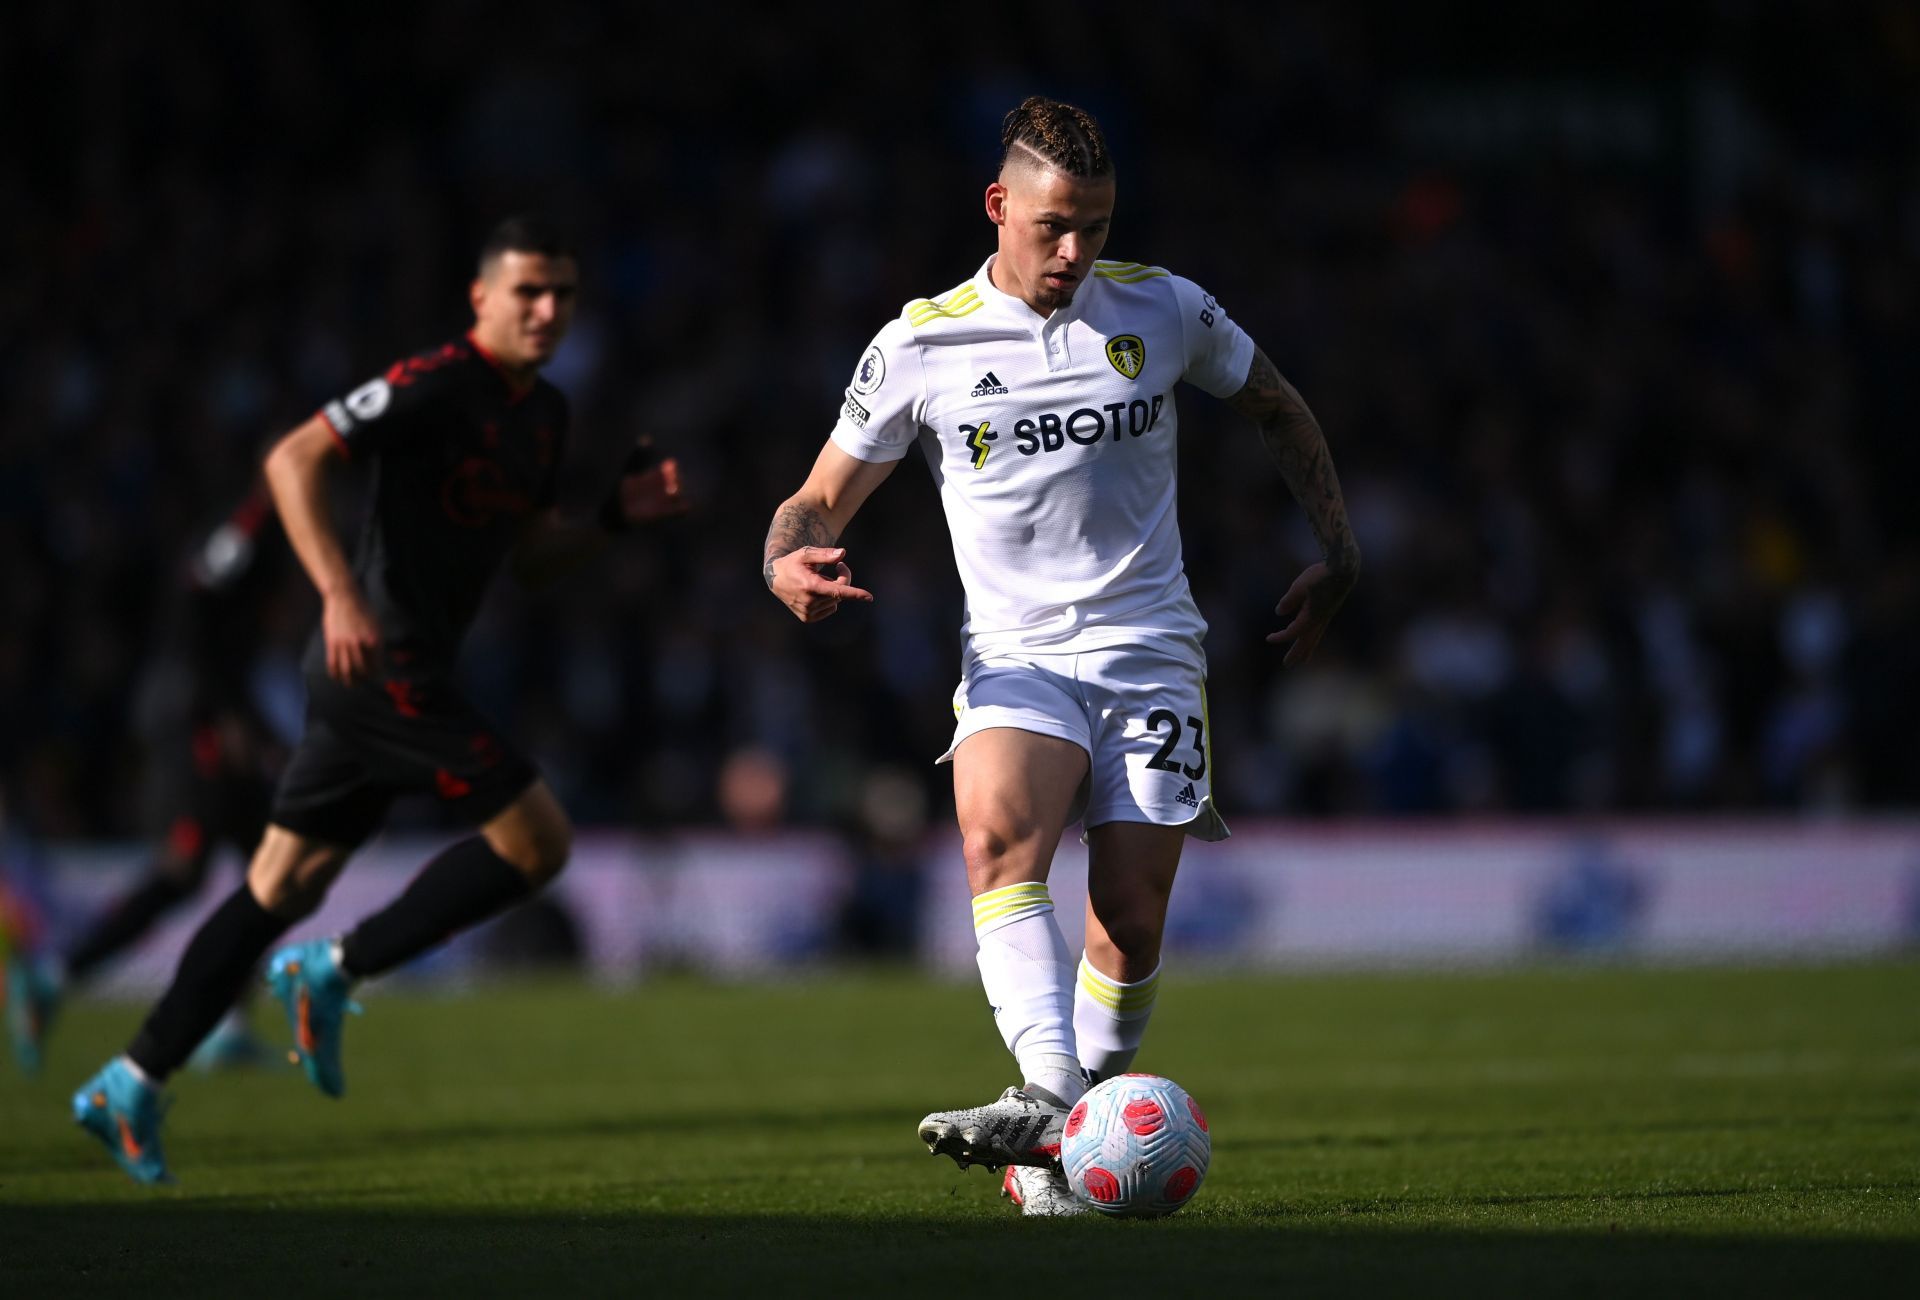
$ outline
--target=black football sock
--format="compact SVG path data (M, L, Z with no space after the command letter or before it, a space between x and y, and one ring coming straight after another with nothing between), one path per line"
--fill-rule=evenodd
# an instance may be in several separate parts
M127 1050L127 1055L157 1084L182 1065L231 1006L265 950L293 924L265 910L244 883L199 928L182 957L176 975Z
M364 920L342 939L342 970L354 979L364 978L390 971L531 894L532 886L526 875L497 855L483 837L476 836L453 845L429 862L399 897L386 908Z
M98 917L69 949L64 958L65 971L69 979L78 982L108 958L121 951L147 931L156 920L195 892L196 885L156 871Z

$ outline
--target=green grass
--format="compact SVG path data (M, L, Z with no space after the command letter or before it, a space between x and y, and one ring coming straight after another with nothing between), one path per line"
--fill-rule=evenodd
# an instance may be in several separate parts
M72 1006L40 1081L0 1070L0 1295L506 1295L923 1290L939 1293L1059 1285L1076 1294L1467 1295L1920 1294L1920 965L1878 964L1811 969L1547 970L1483 975L1168 979L1143 1065L1179 1078L1209 1110L1216 1139L1213 1173L1190 1209L1164 1222L1019 1221L997 1197L998 1178L927 1157L912 1130L925 1110L986 1099L1008 1081L1009 1065L976 989L895 976L824 977L767 988L664 982L619 994L555 984L436 999L375 988L348 1033L349 1097L332 1104L291 1071L177 1079L168 1135L177 1188L135 1188L65 1119L66 1094L135 1027L134 1007Z

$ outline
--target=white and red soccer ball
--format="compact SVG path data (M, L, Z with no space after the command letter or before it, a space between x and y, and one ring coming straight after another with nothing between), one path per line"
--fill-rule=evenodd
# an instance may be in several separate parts
M1159 1217L1175 1212L1192 1199L1207 1174L1211 1152L1210 1127L1201 1109L1177 1083L1158 1075L1131 1073L1105 1080L1087 1092L1070 1112L1062 1136L1061 1161L1074 1196L1099 1212L1118 1217Z

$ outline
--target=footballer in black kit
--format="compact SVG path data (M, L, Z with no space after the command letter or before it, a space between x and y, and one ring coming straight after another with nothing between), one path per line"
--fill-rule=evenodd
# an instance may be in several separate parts
M185 675L186 695L166 727L170 738L159 761L172 815L148 866L126 889L96 913L58 952L15 956L9 966L9 1027L16 1059L26 1073L37 1070L60 1003L108 962L147 935L158 921L198 893L222 844L249 859L267 824L277 774L285 762L285 745L254 699L253 672L266 596L285 578L287 552L280 540L265 482L256 482L232 511L196 543L182 569L160 632ZM209 1065L242 1063L254 1059L257 1050L238 1015L204 1058Z
M366 673L344 683L328 674L326 636L317 629L304 661L309 691L309 728L274 798L273 823L327 842L355 846L373 833L396 794L429 791L461 819L480 825L518 796L538 775L534 766L465 701L452 682L455 654L494 573L518 539L528 516L552 508L568 418L567 404L557 388L537 376L529 389L516 390L482 346L467 336L395 364L382 375L322 409L321 416L350 461L368 461L374 484L353 572L381 634L384 649Z
M519 217L500 224L484 243L469 294L475 322L468 335L396 363L278 440L264 466L285 535L322 598L321 625L307 653L307 730L288 762L245 883L196 932L171 983L129 1046L73 1094L73 1115L137 1181L166 1181L158 1090L219 1016L256 962L291 925L316 909L356 848L377 829L396 795L427 792L476 831L431 859L393 902L341 935L281 947L268 961L268 985L287 1013L296 1059L323 1095L343 1095L342 1028L355 982L392 970L528 896L563 870L571 847L571 823L533 764L463 697L452 677L458 647L496 570L506 561L518 580L537 584L598 554L616 533L685 511L677 463L636 445L594 521L567 521L555 507L555 489L567 433L567 403L537 372L555 353L573 313L579 271L572 247L542 220ZM330 468L343 462L371 474L369 512L351 565L332 524L326 487Z

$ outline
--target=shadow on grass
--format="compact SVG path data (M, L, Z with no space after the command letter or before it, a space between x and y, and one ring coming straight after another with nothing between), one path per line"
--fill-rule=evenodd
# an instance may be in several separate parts
M800 1120L792 1110L635 1113L553 1117L529 1114L508 1120L478 1119L423 1120L402 1126L358 1128L345 1132L295 1131L265 1143L259 1133L212 1133L169 1144L177 1156L192 1155L182 1168L204 1161L242 1167L283 1163L290 1153L314 1148L334 1157L371 1154L394 1155L466 1148L497 1142L515 1144L549 1140L642 1138L663 1134L685 1136L791 1132ZM805 1124L813 1133L854 1132L873 1127L871 1106L806 1111ZM44 1170L45 1156L36 1151L0 1151L0 1177ZM98 1150L76 1129L69 1147L86 1153L88 1165L97 1164ZM51 1128L66 1116L49 1107L38 1117Z
M850 1288L993 1294L1014 1279L1023 1293L1057 1284L1074 1294L1189 1295L1204 1287L1232 1288L1227 1294L1485 1296L1920 1294L1920 1242L1604 1232L1401 1229L1278 1221L1269 1226L1191 1217L1143 1223L946 1220L915 1216L819 1217L640 1212L528 1214L265 1209L175 1202L149 1205L0 1207L0 1270L8 1297L103 1294L287 1296L646 1294L846 1295Z
M1320 1133L1220 1141L1219 1148L1240 1151L1330 1149L1377 1149L1434 1147L1454 1145L1477 1146L1490 1141L1512 1142L1605 1136L1645 1136L1675 1134L1809 1130L1819 1131L1858 1125L1911 1125L1920 1117L1915 1111L1856 1114L1761 1116L1598 1123L1535 1124L1487 1129L1457 1129L1387 1133Z

